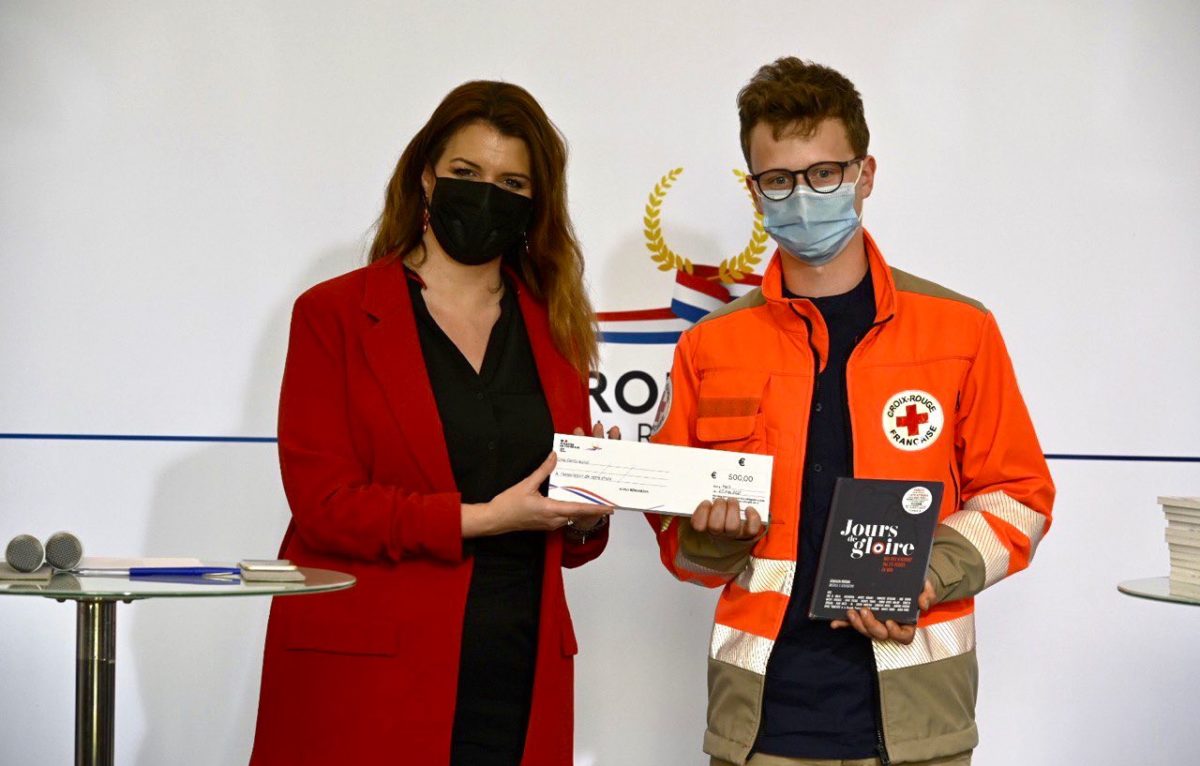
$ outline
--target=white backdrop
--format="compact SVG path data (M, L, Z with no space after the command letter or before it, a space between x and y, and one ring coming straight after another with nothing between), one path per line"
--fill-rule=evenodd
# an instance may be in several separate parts
M641 213L654 183L673 167L685 168L663 205L667 241L697 263L713 265L744 247L752 221L732 169L741 167L734 95L759 64L790 53L835 66L863 92L879 170L865 220L893 263L983 300L998 315L1046 452L1056 455L1200 456L1200 345L1192 316L1200 276L1198 231L1200 8L1193 3L810 2L731 5L723 2L597 3L172 2L80 3L0 1L0 435L0 537L73 528L97 554L193 555L224 560L273 554L288 518L271 443L28 440L12 434L272 437L290 301L308 285L358 266L400 150L449 88L469 78L509 79L530 89L571 141L571 208L586 251L592 296L602 312L664 307L674 278L655 269L643 244ZM1058 519L1031 570L979 598L981 765L1189 763L1196 749L1199 611L1117 595L1117 580L1167 572L1157 494L1200 494L1200 464L1054 459ZM618 517L608 553L567 580L583 651L578 661L578 764L703 764L704 657L715 594L674 582L661 567L644 520ZM252 736L267 601L203 601L119 607L117 761L139 765L245 763ZM67 763L71 753L74 613L69 605L0 596L0 764ZM602 369L611 381L638 369L661 381L670 347L608 345ZM601 415L634 433L650 413ZM636 381L626 392L635 403L649 392Z

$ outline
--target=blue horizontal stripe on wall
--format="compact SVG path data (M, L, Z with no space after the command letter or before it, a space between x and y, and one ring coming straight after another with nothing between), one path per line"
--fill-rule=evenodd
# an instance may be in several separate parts
M0 433L0 440L52 440L75 441L109 441L132 442L187 442L210 443L274 443L278 440L274 437L230 436L153 435L113 434L50 434L28 433Z
M276 437L234 436L113 434L62 434L40 433L0 433L0 440L82 441L162 442L227 443L277 443ZM1200 463L1200 456L1113 455L1093 454L1046 453L1046 460L1132 462Z
M1098 455L1076 454L1057 454L1048 453L1044 456L1048 460L1087 461L1141 462L1200 463L1200 457L1194 456L1161 456L1139 455Z
M676 331L624 332L602 331L600 335L602 341L606 343L655 345L656 344L674 344L678 342L681 332Z

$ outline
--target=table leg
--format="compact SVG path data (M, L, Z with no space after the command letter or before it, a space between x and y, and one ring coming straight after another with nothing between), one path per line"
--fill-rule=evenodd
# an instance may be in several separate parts
M114 762L115 660L115 638L116 602L106 600L78 600L77 607L76 721L75 726L75 762L77 766L112 766Z

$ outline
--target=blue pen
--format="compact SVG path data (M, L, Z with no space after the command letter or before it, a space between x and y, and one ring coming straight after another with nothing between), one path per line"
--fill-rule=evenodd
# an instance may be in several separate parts
M240 567L202 567L134 567L129 569L129 577L201 577L209 575L231 575L240 574Z

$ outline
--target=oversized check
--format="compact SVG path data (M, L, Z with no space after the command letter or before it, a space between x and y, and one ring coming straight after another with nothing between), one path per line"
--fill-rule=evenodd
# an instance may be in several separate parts
M601 439L582 436L554 434L554 447L557 454L557 465L550 479L549 497L553 499L612 506L619 509L690 516L701 501L719 498L737 499L743 509L752 505L765 523L769 518L769 501L773 457L766 455L653 444L646 442Z

